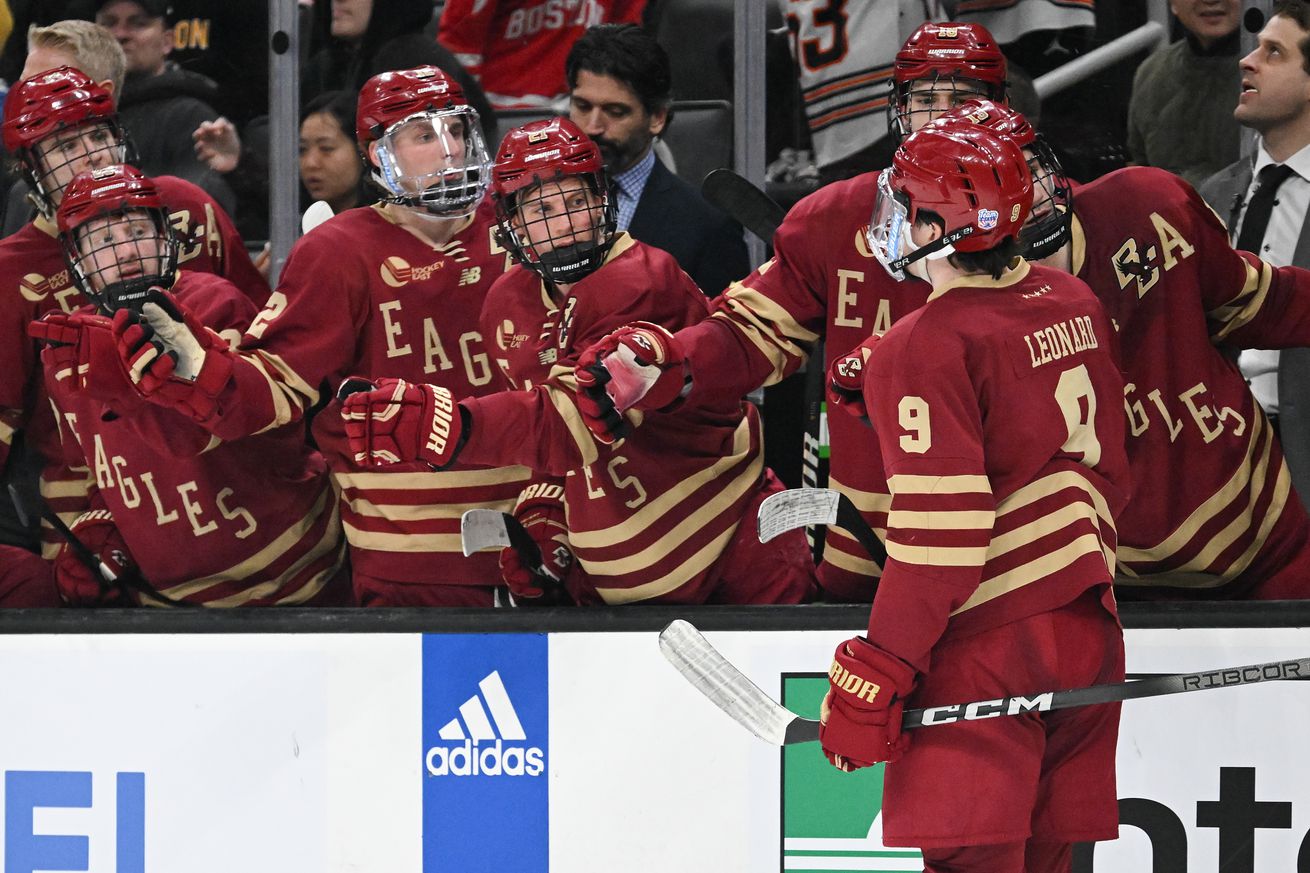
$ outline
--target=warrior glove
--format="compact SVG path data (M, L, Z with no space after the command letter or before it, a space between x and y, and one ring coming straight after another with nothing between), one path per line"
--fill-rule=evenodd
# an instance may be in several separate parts
M829 673L830 689L821 706L820 742L825 755L833 766L848 772L883 761L895 761L908 749L909 737L901 733L903 701L913 688L915 672L910 666L860 636L838 645Z

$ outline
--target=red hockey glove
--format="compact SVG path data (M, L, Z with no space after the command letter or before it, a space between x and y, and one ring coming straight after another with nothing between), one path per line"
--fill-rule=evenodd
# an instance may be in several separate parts
M50 371L57 373L68 367L71 372L71 383L75 391L84 391L102 402L125 401L139 402L139 396L118 353L111 322L107 317L89 312L66 313L54 311L29 324L27 332L32 337L45 343L51 353L46 356Z
M379 378L374 389L350 393L343 398L341 412L346 434L356 463L362 466L384 466L420 460L440 470L452 463L467 436L462 411L449 390L431 384L416 384L393 378ZM342 386L360 378L351 376Z
M676 337L660 325L639 321L613 331L581 353L574 374L582 393L579 397L579 409L587 425L602 442L611 443L620 435L626 424L621 415L628 410L661 411L670 408L690 390L690 379L688 367Z
M838 645L829 673L830 689L823 702L820 719L820 742L825 755L833 766L848 772L882 761L895 761L908 749L909 737L901 733L903 700L913 688L915 671L899 659L875 646L863 637L857 637Z
M167 293L156 289L158 296L143 305L140 316L129 309L119 309L114 313L113 326L119 355L138 390L153 402L179 411L198 421L204 421L216 413L219 395L231 379L234 355L226 340L202 324L196 316Z
M120 586L89 566L85 558L78 555L70 544L65 543L54 560L55 581L61 597L70 606L128 605L130 601L124 595ZM131 571L135 565L109 510L92 510L81 515L71 527L72 534L119 579Z
M533 487L534 495L527 498L521 497L513 515L541 550L541 574L533 567L527 566L517 550L510 547L501 550L499 561L501 574L517 606L552 606L572 603L564 584L576 563L568 540L561 486L547 485L543 488Z
M869 419L863 393L864 376L865 366L881 335L873 335L846 354L834 359L828 370L828 384L827 398L830 404L867 423Z

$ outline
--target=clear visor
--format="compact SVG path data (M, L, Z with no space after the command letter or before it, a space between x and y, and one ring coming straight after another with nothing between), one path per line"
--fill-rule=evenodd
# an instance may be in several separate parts
M898 282L905 279L904 267L893 268L892 263L900 261L914 251L915 247L911 239L909 229L910 225L907 201L893 190L890 183L891 169L884 169L879 175L873 212L868 231L868 240L872 251L879 262Z
M455 109L418 114L395 124L378 141L375 156L377 163L376 177L381 185L397 200L415 205L425 205L437 212L454 211L470 211L482 195L489 177L490 163L478 124L477 113L465 106Z

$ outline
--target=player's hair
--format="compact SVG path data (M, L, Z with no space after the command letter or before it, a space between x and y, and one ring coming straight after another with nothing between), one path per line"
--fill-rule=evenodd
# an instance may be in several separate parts
M1310 5L1306 0L1278 0L1274 4L1270 17L1281 15L1295 21L1303 31L1310 32ZM1298 43L1298 49L1301 53L1303 70L1310 74L1310 33Z
M971 252L955 251L947 259L959 269L968 273L977 273L990 275L994 279L999 279L1005 271L1022 252L1022 248L1017 237L1009 236L997 245L983 251ZM917 214L916 221L933 224L946 231L944 219L936 212L926 209L920 209Z
M122 48L107 29L92 22L71 19L56 22L48 26L30 26L27 34L28 51L41 48L65 52L71 56L74 66L96 82L110 81L113 85L115 104L120 100L126 72L126 60Z
M671 100L671 82L670 61L663 47L647 32L636 24L604 24L588 28L574 44L566 58L566 78L570 90L576 88L579 71L611 77L630 87L637 95L647 113L654 113L667 108Z

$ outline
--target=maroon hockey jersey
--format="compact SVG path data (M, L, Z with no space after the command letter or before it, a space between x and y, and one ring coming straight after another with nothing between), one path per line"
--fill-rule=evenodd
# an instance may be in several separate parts
M441 17L437 38L478 78L489 100L498 108L545 107L568 90L565 75L565 60L575 41L587 28L604 23L640 23L646 0L468 0L447 0Z
M305 444L303 428L296 423L233 442L222 443L186 417L141 399L107 404L84 391L73 390L72 369L46 366L45 376L58 419L69 466L90 469L92 507L108 509L144 577L169 598L213 606L298 605L314 600L340 569L346 557L335 500L322 458ZM240 336L258 310L232 283L212 275L182 271L171 292L208 326L226 335ZM134 592L132 596L144 605L159 604ZM50 364L52 351L44 351L43 359Z
M893 327L875 347L866 366L865 395L892 493L886 540L888 557L871 614L869 639L922 671L928 670L930 650L939 639L977 632L1066 605L1089 587L1112 582L1116 541L1114 520L1129 486L1120 401L1123 385L1112 350L1114 331L1096 299L1083 283L1063 273L1020 262L998 280L975 276L935 289L927 305Z
M1278 571L1288 554L1304 547L1310 525L1269 424L1235 365L1215 345L1264 348L1310 345L1310 273L1292 268L1274 268L1251 254L1232 250L1223 224L1190 186L1174 175L1152 168L1132 168L1112 173L1078 189L1074 203L1073 271L1093 288L1119 330L1125 376L1124 405L1128 419L1128 454L1134 477L1133 497L1120 520L1120 585L1155 585L1161 580L1133 578L1168 572L1173 582L1200 589L1259 581Z
M58 471L60 453L35 344L26 336L27 324L52 310L75 311L85 300L72 282L53 223L40 216L0 242L0 370L6 375L0 382L0 468L5 462L16 431L25 430L29 441L52 466L45 471L41 492L54 511L69 525L85 508L85 484L80 478L70 482L65 471ZM259 307L268 298L268 284L254 267L231 220L211 196L190 182L169 175L153 178L171 212L171 220L179 236L179 265L185 270L211 273L227 278ZM62 540L45 529L45 555L52 558Z
M924 303L931 288L917 279L895 282L876 260L865 239L875 197L876 172L828 185L794 205L774 237L775 256L714 301L712 318L679 333L679 339L687 343L694 372L713 373L714 390L739 396L763 384L772 384L798 369L815 339L825 339L824 368L874 333L880 333ZM830 452L829 485L847 494L881 536L885 528L889 498L880 460L867 451L868 428L851 416L839 412L828 417ZM840 528L830 527L819 572L824 587L848 597L863 591L866 598L873 593L869 580L881 571L852 536Z
M461 398L498 391L504 383L485 350L478 320L488 288L508 265L507 254L495 241L491 206L485 202L447 244L435 246L392 220L392 207L371 206L345 211L297 241L270 301L243 338L233 378L206 428L226 439L262 432L300 419L324 399L328 404L313 420L313 434L340 491L342 524L351 547L352 566L359 574L392 582L494 585L500 579L496 554L462 556L459 530L462 511L478 506L508 511L530 476L525 468L472 469L436 472L420 462L379 469L356 467L333 394L345 376L390 377L442 385Z
M575 284L561 306L550 299L539 276L517 266L494 285L483 312L484 335L494 336L493 351L514 385L533 390L508 392L463 403L474 422L460 458L484 463L509 458L562 480L570 543L587 579L579 601L618 604L640 601L695 603L706 601L728 569L720 559L764 479L759 413L738 394L721 393L695 408L646 415L632 436L608 446L596 442L575 409L573 372L579 352L621 325L642 319L675 330L700 321L708 312L707 299L669 254L619 234L602 269Z

